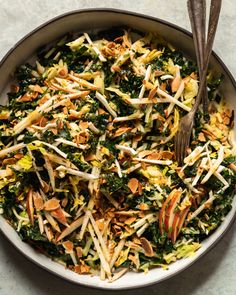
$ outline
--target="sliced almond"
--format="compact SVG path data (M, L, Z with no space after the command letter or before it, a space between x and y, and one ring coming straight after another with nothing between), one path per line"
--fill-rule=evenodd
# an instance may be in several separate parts
M236 172L236 165L232 163L228 166L228 167L234 171Z
M164 91L166 91L167 84L164 82L160 85L160 89Z
M154 87L149 93L148 98L151 99L154 97L157 91L157 87Z
M44 206L44 210L48 211L52 211L58 209L60 207L60 203L59 200L55 199L57 198L53 198L45 202Z
M84 123L84 121L80 121L79 126L82 130L87 129L89 127L89 123L85 121Z
M89 273L90 271L90 267L88 265L84 264L79 264L81 265L75 265L74 270L76 273L81 274Z
M33 100L35 98L33 96L28 93L25 93L25 94L17 99L18 102L28 102Z
M60 207L56 209L52 211L51 210L51 215L55 218L62 224L66 226L68 226L68 225L65 214L64 213L63 211Z
M172 159L174 155L173 152L167 151L162 151L161 154L161 158L164 159L171 160Z
M96 219L96 223L100 231L103 231L104 227L104 218L101 219L97 220Z
M199 79L198 78L196 73L194 72L193 71L190 75L191 78L195 80Z
M139 155L138 153L139 157L143 158L147 156L152 154L154 152L149 150L146 150L139 152Z
M0 114L0 120L8 120L10 116L10 113L9 112L5 112L7 113Z
M121 135L132 130L132 128L131 127L127 127L123 126L125 127L121 127L117 129L114 135L114 137L120 136Z
M176 76L173 80L171 84L172 93L173 92L177 92L177 90L178 90L181 83L182 79L180 76Z
M90 161L97 160L96 155L92 154L89 154L85 156L85 161Z
M134 217L129 217L131 218L126 219L124 223L128 225L130 225L138 218Z
M128 186L131 191L133 194L136 193L137 189L138 189L139 181L135 178L131 178L128 183Z
M29 85L29 87L31 90L42 94L44 92L42 88L38 85Z
M164 71L156 70L155 72L154 70L154 75L157 76L161 76L165 74L165 72Z
M14 158L18 160L22 158L23 156L24 158L24 155L20 153L19 153L15 155L14 154Z
M138 188L138 192L140 196L142 193L142 186L140 182L139 181Z
M2 162L2 164L3 166L15 164L17 161L17 159L15 158L6 158L8 159L4 159Z
M46 193L50 190L50 186L49 185L46 181L42 180L43 184L42 182L42 189L44 193Z
M68 253L74 252L73 251L73 247L74 249L73 243L70 241L66 241L62 243L63 246Z
M149 257L153 257L154 255L153 249L151 244L146 238L142 237L140 239L143 250L144 248L145 255Z
M44 206L44 202L42 196L37 192L33 192L33 197L34 205L37 211L39 211L43 210Z
M157 152L155 152L147 156L147 159L154 160L159 160L161 158L161 154Z
M83 254L82 249L82 248L78 246L77 248L76 246L76 251L78 258L81 258L83 256L82 252Z
M128 259L131 260L136 267L138 269L140 265L140 263L138 257L134 255L129 254Z
M206 140L205 136L203 132L200 132L198 136L199 141L203 142L207 141Z

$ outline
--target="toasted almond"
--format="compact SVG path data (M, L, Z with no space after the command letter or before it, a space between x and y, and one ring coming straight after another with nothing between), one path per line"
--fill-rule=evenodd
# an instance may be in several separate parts
M149 93L148 98L151 99L154 97L157 91L157 87L154 87Z
M89 273L90 272L90 268L89 266L85 264L80 264L82 265L75 265L74 270L76 273L81 274Z
M236 165L232 163L228 166L228 167L236 172Z
M148 205L146 203L142 203L138 206L137 206L139 209L143 211L148 210L150 209Z
M38 85L29 85L29 87L31 90L42 94L44 92L42 88Z
M223 120L223 122L225 125L229 125L230 123L230 118L229 117L225 117Z
M98 110L98 114L100 115L106 113L106 111L104 109L100 108Z
M199 79L198 78L197 74L194 72L193 71L190 75L191 78L195 80Z
M103 231L104 227L104 219L102 218L103 219L96 220L96 223L100 231Z
M50 189L50 188L49 184L45 181L43 179L43 184L42 189L44 193L47 193Z
M17 161L17 159L15 158L6 158L8 159L4 159L2 162L2 164L3 166L15 164Z
M139 181L135 178L131 178L128 183L128 186L131 191L133 194L136 193L136 192L138 188Z
M39 126L41 127L45 127L47 125L48 121L48 119L44 117L41 117L39 121Z
M51 215L55 218L62 224L66 226L68 226L67 220L65 215L62 209L60 207L56 209L52 211L51 210Z
M60 207L60 203L58 199L54 198L51 199L45 202L44 207L45 210L48 211L52 211L58 209Z
M128 259L131 260L138 270L140 264L139 259L133 255L129 254Z
M89 123L85 121L80 121L79 126L82 130L87 129L89 125Z
M6 113L4 114L0 114L0 120L8 120L10 116L10 113Z
M138 218L134 217L128 217L130 218L126 219L124 223L128 225L130 225ZM125 217L125 216L124 215L124 217Z
M147 159L154 160L159 160L161 157L161 153L155 152L147 156Z
M206 140L205 136L203 132L200 132L198 136L198 140L202 142L205 142Z
M111 71L114 72L120 72L121 70L119 66L114 65L111 67Z
M61 69L58 73L59 76L63 78L67 76L68 74L68 70L65 66L65 68Z
M29 93L25 93L24 95L19 97L17 100L19 102L28 102L33 100L33 98Z
M160 86L160 89L164 91L166 90L167 85L164 81Z
M208 137L212 140L216 140L217 138L214 134L207 130L203 129L202 132L207 135L208 135Z
M78 246L77 248L76 246L76 251L78 258L81 258L83 256L82 252L82 248Z
M113 123L108 123L107 128L107 130L112 131L114 128Z
M90 135L89 133L85 131L81 131L77 136L76 134L74 141L75 141L77 145L82 144L83 144L87 143L88 139L89 141Z
M33 197L34 205L37 211L39 211L43 210L44 206L44 202L42 196L37 192L33 192Z
M44 95L38 102L39 106L43 104L47 101L49 100L50 96L46 95Z
M151 244L146 238L142 237L140 239L142 247L143 247L144 251L146 256L151 257L155 256L154 255L153 249Z
M154 75L157 76L161 76L165 74L165 72L164 71L156 70L155 72L154 70Z
M173 80L171 84L172 93L173 92L177 92L177 90L178 90L181 83L182 79L180 76L176 76Z
M66 241L62 243L63 246L68 253L74 252L73 251L73 247L74 249L73 243L70 241Z
M92 154L89 154L85 156L85 161L90 161L97 160L96 155Z
M146 150L139 152L139 155L138 153L139 157L143 158L147 156L152 154L154 152L149 150Z
M19 153L15 155L14 154L14 158L18 160L22 158L23 156L24 158L24 155L20 153Z
M167 151L161 151L161 158L164 159L171 160L173 157L174 156L173 152Z
M142 193L142 186L140 182L139 181L138 188L138 194L141 195Z
M61 119L57 119L56 121L57 127L59 130L62 130L64 126L64 124L62 120Z
M141 141L143 137L143 135L139 134L140 135L136 135L134 138L134 141L137 142Z
M132 130L132 129L133 128L124 126L119 128L115 131L114 137L120 136L121 135Z

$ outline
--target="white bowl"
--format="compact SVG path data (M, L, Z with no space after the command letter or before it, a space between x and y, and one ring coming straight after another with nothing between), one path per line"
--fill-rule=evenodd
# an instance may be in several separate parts
M59 38L69 32L94 32L119 26L124 26L145 32L157 32L163 36L171 43L190 57L194 57L193 43L190 33L179 27L156 18L129 12L110 9L90 9L75 11L62 15L44 24L36 29L21 40L9 51L0 63L0 93L1 101L3 101L6 93L9 89L9 85L16 66L22 64L31 58L39 47ZM236 197L233 203L233 207L219 228L208 238L202 242L202 246L193 257L180 260L170 265L168 270L157 268L150 270L147 274L141 273L128 272L118 280L112 283L105 281L101 281L99 277L93 277L89 275L79 275L65 268L61 265L51 260L47 257L37 252L30 246L26 243L22 242L15 230L10 226L4 218L0 215L0 229L19 251L41 267L61 277L74 283L92 287L107 289L128 289L141 287L165 280L177 274L191 265L217 243L232 223L236 214ZM236 83L232 76L224 64L215 53L211 59L211 66L216 72L225 74L221 89L230 107L236 111L236 105L234 101L236 94Z

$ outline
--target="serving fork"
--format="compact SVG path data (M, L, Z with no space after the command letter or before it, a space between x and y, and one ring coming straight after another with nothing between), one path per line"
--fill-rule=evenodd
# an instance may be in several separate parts
M219 18L222 0L211 0L209 21L208 28L207 40L205 40L206 28L206 0L188 0L187 4L190 21L193 34L194 45L196 54L199 71L199 80L200 80L198 93L193 107L189 113L182 117L179 124L179 128L175 136L174 143L175 156L178 163L182 165L188 146L189 146L192 130L194 123L194 118L199 106L200 102L203 101L203 106L206 110L207 104L207 98L206 79L208 68L210 58L218 22Z

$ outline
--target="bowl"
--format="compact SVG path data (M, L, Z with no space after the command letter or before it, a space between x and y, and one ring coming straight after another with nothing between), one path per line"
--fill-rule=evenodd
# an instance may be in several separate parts
M87 9L70 12L55 18L37 28L22 39L6 54L0 64L0 92L1 104L5 102L7 93L15 68L31 58L39 47L58 39L62 36L69 32L82 32L86 31L93 34L103 30L111 29L115 27L128 27L143 32L157 32L164 37L177 48L184 52L189 58L194 58L194 48L191 34L187 31L177 26L159 19L126 11L111 9ZM74 283L96 288L117 290L118 289L128 289L140 287L160 282L164 280L168 279L182 271L191 265L216 244L223 236L234 220L236 213L236 197L233 202L233 207L219 228L208 238L202 242L202 246L193 257L182 259L170 265L168 270L157 268L150 270L147 274L141 273L128 272L118 280L112 283L105 281L101 281L99 277L93 277L89 275L79 275L67 269L63 266L53 261L49 258L37 252L27 244L23 242L15 231L1 215L0 218L0 229L9 240L19 251L36 264L60 277ZM234 101L236 94L236 83L229 71L219 57L213 52L210 63L210 67L214 69L216 73L223 73L224 79L221 89L230 107L236 111L236 105Z

